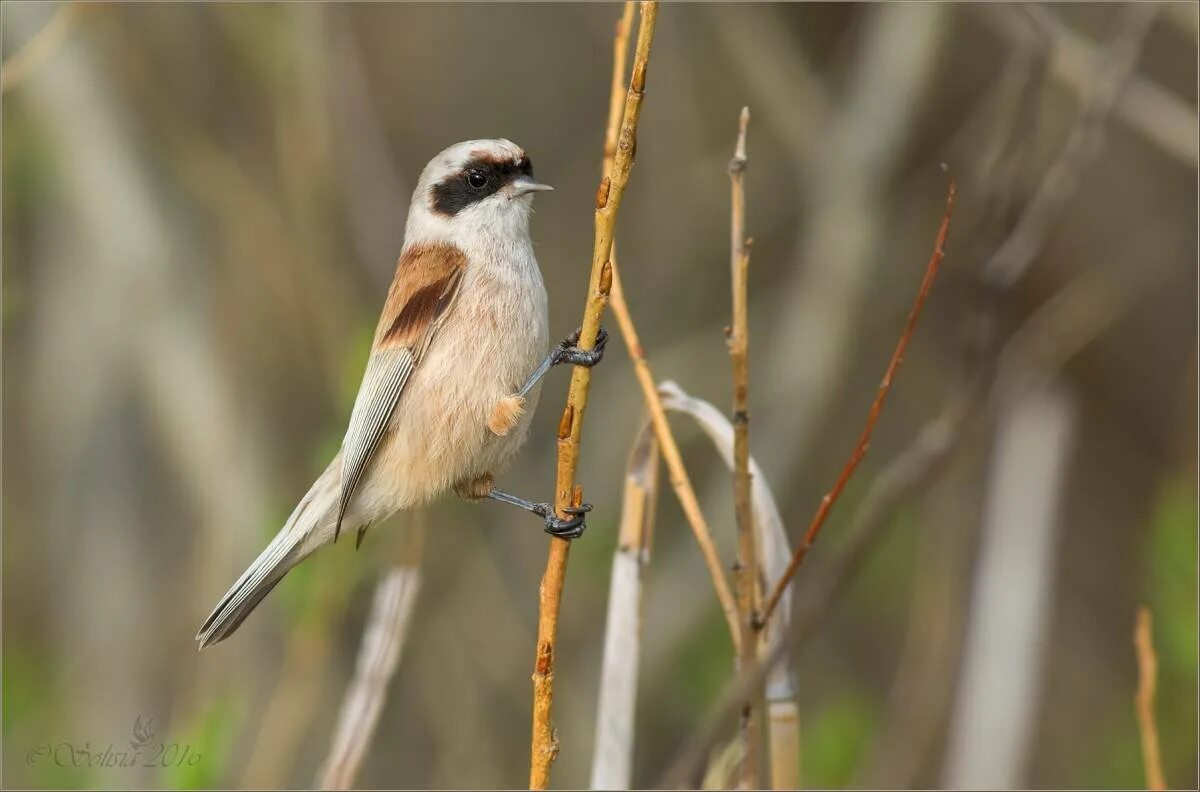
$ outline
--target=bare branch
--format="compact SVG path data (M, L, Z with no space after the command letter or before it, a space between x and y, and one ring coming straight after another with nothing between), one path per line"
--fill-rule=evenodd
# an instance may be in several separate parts
M747 287L750 244L745 235L745 198L744 175L747 166L746 137L750 115L748 106L741 111L734 155L728 166L731 185L731 259L732 324L728 336L733 382L734 468L733 481L738 554L735 572L740 635L739 666L745 668L754 663L758 654L758 642L753 625L756 621L761 595L759 580L759 552L754 525L749 464L749 400ZM754 705L760 695L756 694L744 702L740 718L740 729L744 747L738 771L740 789L759 788L759 720Z
M594 346L613 279L613 268L610 261L616 217L633 163L637 130L645 87L647 65L657 14L657 2L643 2L631 79L625 102L623 119L610 175L604 177L596 196L595 237L588 291L578 343L586 351ZM566 539L551 538L546 568L539 590L539 613L536 658L533 677L534 689L530 789L543 789L548 785L550 768L558 752L558 744L551 722L554 658L559 613L570 544ZM573 372L566 405L559 425L555 506L560 517L569 517L565 509L580 502L582 493L575 483L583 423L591 377L591 368L576 365Z
M796 548L792 561L783 577L777 582L763 608L761 623L767 622L791 579L795 574L817 537L831 509L868 449L870 437L891 387L893 378L898 369L944 255L944 246L949 229L955 194L955 186L952 180L948 187L945 211L935 242L934 249L912 309L879 388L856 447L830 492L825 495L806 533L802 544Z

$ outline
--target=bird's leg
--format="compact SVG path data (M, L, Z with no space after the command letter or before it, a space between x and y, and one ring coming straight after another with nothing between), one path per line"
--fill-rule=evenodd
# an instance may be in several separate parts
M567 507L566 512L574 516L568 519L559 518L550 503L535 503L495 489L492 474L485 474L476 478L462 481L454 485L454 492L465 499L476 501L484 499L491 499L516 506L544 518L546 532L559 538L570 539L580 538L586 527L584 515L592 508L590 504L583 504L577 507Z
M567 363L589 367L593 366L603 358L604 350L608 337L607 332L600 327L595 346L590 350L583 350L578 347L579 329L555 346L531 374L518 392L500 399L494 406L487 420L487 429L497 436L504 436L515 427L524 413L526 396L554 365Z
M493 488L487 497L500 502L513 505L542 517L545 523L545 531L553 536L564 539L576 539L582 535L586 527L585 515L593 507L587 503L563 509L573 517L566 519L560 518L556 515L552 505L548 503L535 503Z
M581 329L577 330L553 347L546 357L532 373L516 395L523 399L553 366L566 363L588 367L595 366L603 357L604 349L608 339L607 331L600 327L595 344L591 350L583 350L577 347Z

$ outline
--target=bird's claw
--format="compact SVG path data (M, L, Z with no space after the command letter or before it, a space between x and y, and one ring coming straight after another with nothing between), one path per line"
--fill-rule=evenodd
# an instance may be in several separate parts
M559 344L554 353L554 364L568 363L588 367L596 365L603 357L604 351L608 338L608 332L601 326L598 332L594 346L589 350L580 349L578 345L581 329L576 330Z
M545 532L555 537L569 540L581 537L586 527L585 516L592 508L591 504L585 503L578 506L565 507L563 511L574 516L566 519L558 517L551 504L545 503L535 504L534 512L545 519Z

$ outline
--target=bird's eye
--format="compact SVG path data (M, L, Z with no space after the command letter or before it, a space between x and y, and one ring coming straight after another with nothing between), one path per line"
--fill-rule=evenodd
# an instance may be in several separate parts
M480 170L470 170L466 175L466 179L469 186L475 189L481 189L486 186L488 179L486 174Z

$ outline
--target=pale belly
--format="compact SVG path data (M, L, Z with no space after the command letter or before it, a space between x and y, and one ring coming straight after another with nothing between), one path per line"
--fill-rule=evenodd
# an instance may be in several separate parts
M539 277L534 281L490 279L477 273L465 282L456 302L409 381L392 416L390 428L367 471L356 499L360 518L375 522L400 509L424 503L442 494L459 482L504 469L524 442L541 388L536 388L527 396L526 411L516 426L504 436L493 435L486 423L497 401L517 391L548 351L546 296Z

